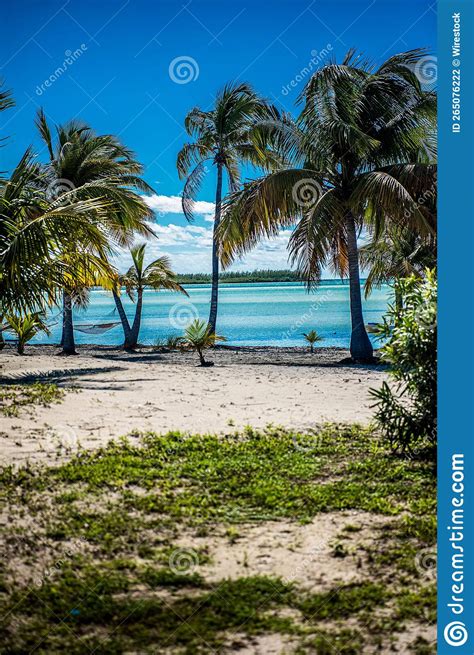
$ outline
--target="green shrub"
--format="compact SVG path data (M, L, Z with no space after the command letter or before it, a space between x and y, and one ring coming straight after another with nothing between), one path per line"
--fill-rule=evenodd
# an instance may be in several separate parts
M384 335L388 337L388 341L382 349L382 358L391 364L391 375L396 384L389 385L385 382L380 390L371 390L372 395L377 399L375 419L378 426L389 442L393 450L412 455L415 450L428 446L432 449L436 442L437 417L437 284L435 272L427 270L423 279L413 276L396 282L396 291L403 300L402 309L390 307L384 326Z
M177 335L169 335L166 339L166 346L171 350L181 350L183 349L184 341L184 337Z

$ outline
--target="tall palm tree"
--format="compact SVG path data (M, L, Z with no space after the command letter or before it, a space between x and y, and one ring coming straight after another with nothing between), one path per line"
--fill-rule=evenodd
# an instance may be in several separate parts
M280 121L262 123L258 128L266 140L274 143L292 165L246 184L243 189L229 198L219 232L221 243L221 260L225 265L255 245L262 236L275 236L282 226L296 225L289 243L291 259L309 285L318 283L323 266L328 265L341 275L349 277L352 330L350 348L354 361L372 360L373 350L363 320L358 251L358 236L365 225L378 234L383 234L385 226L389 221L408 226L425 235L435 231L434 217L430 209L417 201L426 189L434 186L435 168L433 164L436 103L435 94L424 92L413 70L425 51L414 50L393 56L377 68L350 51L341 64L331 63L318 70L309 81L301 97L306 103L296 123L286 116Z
M185 128L194 141L185 144L177 156L177 167L180 178L186 180L182 197L183 212L189 221L193 221L193 206L202 182L208 170L207 163L216 168L216 185L212 256L212 283L209 322L211 333L215 332L218 307L218 292L219 262L217 232L220 223L224 176L226 173L229 189L235 192L240 182L240 164L245 163L267 167L275 163L275 155L260 148L251 137L252 128L256 119L261 118L271 110L247 83L229 83L217 94L213 109L205 111L195 106L185 118Z
M145 258L146 243L132 247L130 251L132 256L133 264L124 275L119 276L119 284L125 287L127 293L132 300L136 299L135 316L131 327L126 314L121 299L116 290L112 291L124 332L124 349L133 349L137 346L141 322L143 298L143 292L146 287L156 290L172 290L188 295L184 288L176 280L176 274L172 271L169 258L165 256L159 257L146 266L144 262Z
M152 188L141 179L142 167L136 160L134 154L112 135L96 135L91 128L84 124L72 121L63 126L56 126L56 139L54 140L44 113L41 109L37 117L37 126L48 151L50 160L47 169L47 193L58 201L71 202L71 198L78 199L100 198L108 204L108 211L100 217L96 227L105 234L109 243L124 246L130 244L136 231L145 236L153 234L146 222L153 214L137 191L153 192ZM62 345L64 354L75 354L75 349L72 314L74 288L64 284ZM103 250L88 253L87 262L94 256L102 261L104 268L107 253ZM64 252L66 258L77 259L79 254L73 240L71 247Z

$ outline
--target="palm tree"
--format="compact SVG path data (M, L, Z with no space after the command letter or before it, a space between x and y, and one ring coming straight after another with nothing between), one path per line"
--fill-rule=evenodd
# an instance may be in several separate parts
M434 145L436 103L435 94L424 92L413 70L425 51L415 50L393 56L377 68L350 51L341 64L331 63L318 70L309 81L302 95L306 105L296 123L286 116L278 121L262 122L258 129L268 142L272 142L293 165L246 184L242 191L230 195L219 231L222 264L226 265L253 246L263 237L275 236L282 227L297 224L290 240L289 249L292 260L309 286L318 282L324 265L328 265L340 275L349 277L352 328L350 351L355 361L371 361L373 351L363 320L358 251L358 236L365 225L381 236L388 221L407 226L421 234L432 234L435 229L434 217L429 208L417 201L426 190L435 186Z
M245 83L228 83L217 95L213 109L205 111L195 106L185 118L185 128L194 141L184 145L177 157L177 167L180 178L186 180L182 196L183 212L189 221L193 221L193 206L202 182L208 170L207 162L216 167L216 185L212 256L212 283L209 322L211 332L215 332L217 319L218 303L219 262L217 232L220 224L224 174L227 174L228 186L233 192L238 188L240 181L240 164L245 163L267 167L273 165L277 159L273 153L259 147L251 137L251 132L255 120L270 113L271 109L253 90L251 86Z
M312 355L314 352L314 343L319 342L323 340L321 336L317 334L318 333L314 330L315 329L311 330L307 333L303 333L303 335L306 340L310 345L310 351Z
M44 320L44 316L37 312L33 313L29 313L17 315L6 315L6 321L7 329L15 333L18 339L17 346L17 351L19 355L23 355L26 343L29 341L40 332L50 333L47 325Z
M44 188L45 173L40 164L36 163L31 151L27 150L7 181L0 178L0 305L5 313L30 313L57 302L57 290L67 276L74 277L79 283L84 281L81 271L75 269L59 255L73 243L80 249L105 249L107 245L106 236L96 225L104 220L109 208L101 199L72 200L67 203L52 200L45 197Z
M201 366L213 366L213 362L206 362L203 354L205 350L215 345L218 341L222 342L226 340L225 336L218 335L214 332L212 332L210 324L203 320L196 319L191 323L189 324L185 331L183 345L184 348L195 350L199 356Z
M101 199L108 204L108 211L102 214L99 222L96 215L90 218L96 222L97 228L105 234L110 248L115 244L125 246L131 244L135 230L146 237L154 233L144 222L152 217L152 212L136 191L154 192L152 188L141 179L142 167L136 160L133 153L112 135L96 135L87 125L72 121L63 126L56 126L56 139L54 140L42 109L37 115L37 126L48 151L50 160L47 166L46 190L49 196L66 204L78 199ZM75 285L69 286L65 283L63 303L63 330L62 345L64 354L75 354L72 310ZM102 268L106 269L107 249L86 252L88 263L94 257L102 262ZM82 260L72 238L71 247L64 251L65 258Z
M116 290L112 291L124 332L124 349L133 349L137 346L141 321L143 297L143 290L148 287L158 291L162 289L176 291L188 295L184 288L176 280L176 274L172 271L169 258L165 256L159 257L145 267L144 263L146 244L133 246L130 251L132 256L133 264L124 275L119 276L119 284L125 287L127 293L132 300L137 296L134 320L131 327L125 312L121 299Z
M374 238L368 243L360 248L360 258L361 266L369 271L364 286L366 298L370 295L373 289L385 283L389 284L398 279L413 276L422 277L426 269L432 269L436 267L436 238L423 238L411 229L394 229L386 230L384 237ZM397 308L401 309L403 303L399 288L395 286L395 303Z
M11 107L15 104L10 90L3 89L4 85L4 81L0 78L0 112L7 109ZM2 350L5 344L4 343L3 333L1 325L2 317L0 313L0 350ZM5 139L0 139L0 144L3 140Z

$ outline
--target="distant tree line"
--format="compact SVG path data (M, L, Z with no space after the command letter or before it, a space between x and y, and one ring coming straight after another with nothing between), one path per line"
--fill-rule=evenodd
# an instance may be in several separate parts
M245 282L249 283L266 282L286 282L301 281L301 278L296 271L286 270L254 270L256 271L234 272L225 272L220 274L219 278L222 282L229 283L234 283ZM190 284L211 283L211 274L201 273L191 273L189 274L177 274L177 281L181 284Z

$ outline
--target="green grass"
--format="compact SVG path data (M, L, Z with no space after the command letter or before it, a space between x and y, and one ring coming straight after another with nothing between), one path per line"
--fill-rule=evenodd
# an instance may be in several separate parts
M38 652L103 653L150 652L205 653L221 649L233 639L246 639L259 634L279 633L298 643L297 653L361 655L375 645L385 648L408 621L424 626L433 621L436 603L432 582L417 571L416 554L435 540L435 478L432 463L398 459L386 451L369 429L328 425L316 434L302 434L275 428L217 437L212 435L146 434L138 445L122 440L93 453L83 451L61 466L17 470L3 468L0 477L9 518L5 552L0 562L0 602L7 617L0 638L8 653ZM284 580L249 571L246 577L210 582L205 568L213 564L204 540L219 526L229 547L237 547L244 523L270 520L309 522L322 511L361 510L378 516L367 543L367 526L357 515L346 520L333 544L334 568L351 563L362 581L337 585L315 593ZM17 577L10 564L12 555L28 569L40 570L41 584L33 586ZM201 538L200 545L182 553L176 542L183 532ZM426 645L418 640L412 652L422 652Z
M372 584L351 585L315 595L298 592L294 586L277 578L254 576L225 581L216 586L208 584L198 575L182 576L163 569L140 568L124 563L119 567L89 565L78 560L68 564L54 581L45 581L42 585L25 593L14 591L10 600L15 609L14 635L7 630L3 636L5 645L14 642L16 649L7 652L26 652L41 643L37 652L50 653L58 641L64 646L75 648L70 634L90 635L89 647L93 644L102 652L121 652L130 648L171 647L182 648L185 653L204 652L222 647L228 633L243 630L248 635L276 632L291 635L305 635L322 620L354 617L385 602L386 594L382 588ZM186 596L170 597L164 603L161 597L144 594L141 598L133 597L132 592L138 583L150 590L161 588L194 588L196 593ZM100 649L100 640L93 640L101 625L114 632L111 642L107 639L109 651ZM290 608L301 617L299 621L278 614L282 608Z
M161 436L152 433L144 435L142 445L133 445L125 440L114 443L93 453L83 452L61 467L47 471L14 474L6 469L2 477L12 486L19 484L25 489L43 489L51 485L66 485L69 492L73 485L81 484L90 493L100 493L107 489L122 493L124 508L188 521L222 520L235 521L289 517L307 521L319 512L346 509L358 509L388 515L397 514L435 497L435 481L431 463L395 459L378 444L371 433L355 426L347 428L328 426L316 435L304 435L276 429L261 431L247 430L244 435L232 434L222 438L212 435L196 435L189 437L176 432ZM134 493L134 484L140 487L140 494Z
M308 653L314 653L318 655L358 655L364 652L363 649L365 641L362 634L356 630L344 629L337 631L326 631L320 630L312 637L306 640L302 646L296 650L295 655L305 655Z
M0 411L4 416L15 417L19 416L21 410L28 409L36 405L47 406L53 403L58 403L63 399L65 392L55 384L35 382L27 385L0 385Z
M388 594L381 585L370 583L362 583L343 586L325 593L312 595L307 598L303 598L299 603L299 607L301 610L305 619L309 620L332 619L345 619L361 611L369 611L384 604L388 596Z
M271 610L288 605L293 599L292 587L277 579L258 576L222 582L217 591L194 576L187 580L164 571L116 571L103 567L82 566L76 564L64 570L54 582L48 582L24 595L14 592L11 603L16 603L15 612L17 623L14 628L15 634L4 634L4 644L15 643L16 652L27 652L41 642L38 652L50 653L58 642L74 652L89 652L74 646L73 634L89 634L89 648L96 647L101 652L122 652L128 649L142 649L174 646L183 648L185 652L207 652L205 646L219 647L223 639L223 631L236 629L244 623L247 635L271 631L292 632L296 629L289 620L267 613ZM193 587L199 592L195 595L168 599L165 603L159 596L135 597L128 595L138 582L152 590L158 587ZM101 626L108 626L114 636L100 647L100 639L93 636Z

